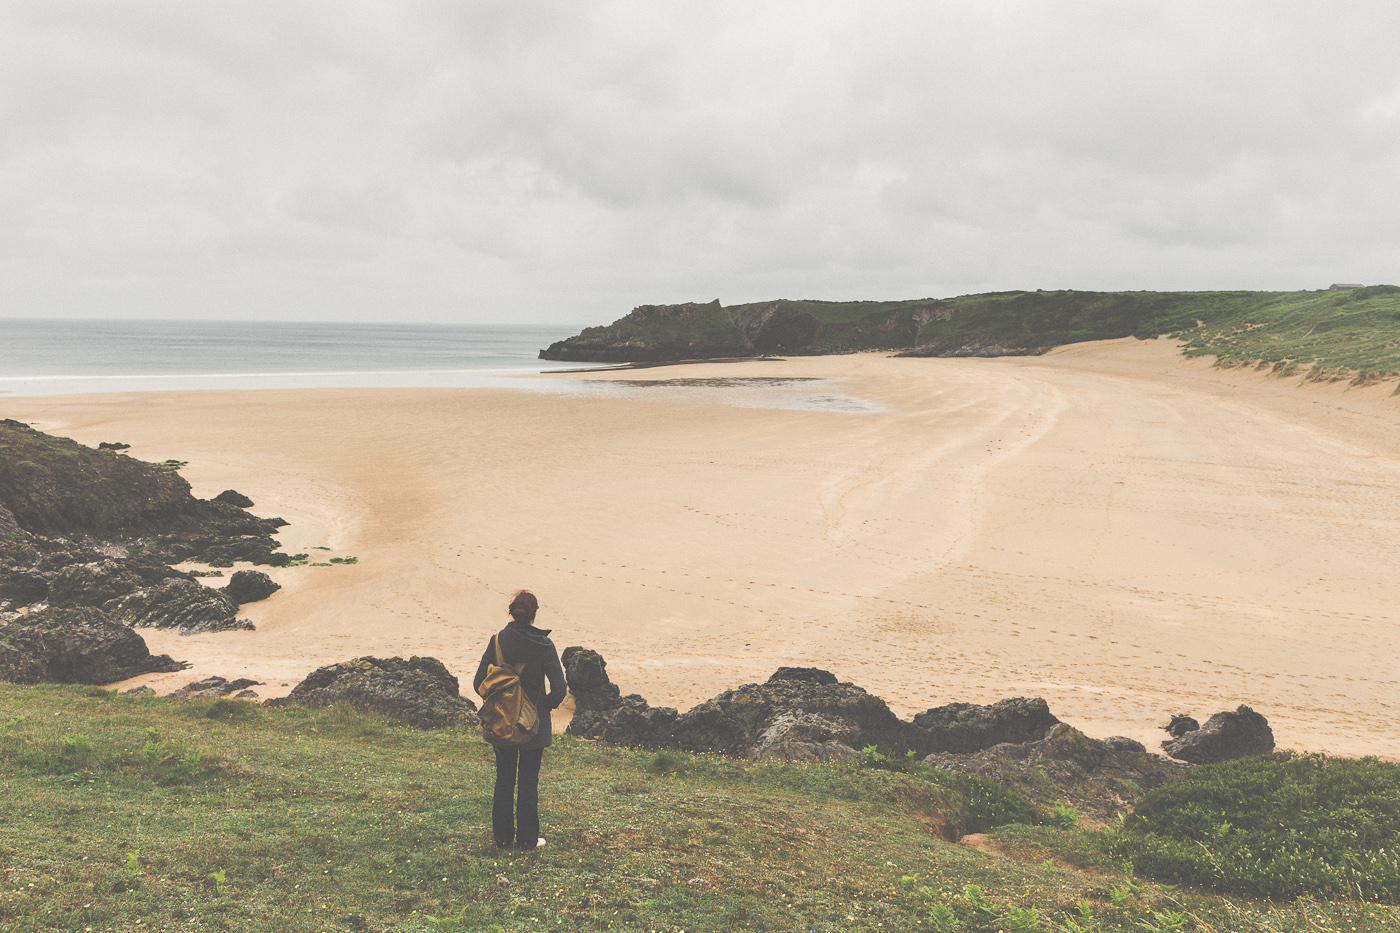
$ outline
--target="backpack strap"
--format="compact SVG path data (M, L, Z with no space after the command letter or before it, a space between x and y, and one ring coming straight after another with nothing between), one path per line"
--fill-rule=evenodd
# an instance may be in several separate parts
M505 663L502 651L499 642L499 634L493 636L493 644L495 652L497 665L503 667Z

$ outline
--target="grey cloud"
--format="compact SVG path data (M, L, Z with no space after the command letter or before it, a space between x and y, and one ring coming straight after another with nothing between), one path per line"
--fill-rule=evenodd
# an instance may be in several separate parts
M1339 279L1392 280L1400 227L1391 208L1400 187L1400 61L1378 37L1396 33L1400 11L1391 4L1124 2L738 3L253 2L220 6L140 0L119 4L11 0L0 14L0 314L197 314L600 321L643 301L790 296L847 298L916 296L1019 287L1309 287Z

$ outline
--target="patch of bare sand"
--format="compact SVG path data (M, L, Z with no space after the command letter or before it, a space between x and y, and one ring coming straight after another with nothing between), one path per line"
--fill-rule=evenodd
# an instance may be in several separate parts
M864 355L677 367L589 377L602 380L835 375L849 392L884 406L878 414L785 410L500 390L348 390L158 393L3 400L5 413L83 442L125 440L143 460L182 459L199 496L234 487L293 523L281 536L290 551L320 544L360 558L358 565L274 570L285 590L244 610L258 631L183 637L146 632L153 649L195 662L193 671L142 678L162 691L210 673L268 680L263 696L283 693L312 667L362 654L437 655L467 683L513 589L533 588L558 645L582 644L602 651L619 686L681 709L784 664L824 666L884 697L903 715L943 703L1040 694L1056 714L1093 735L1125 734L1155 746L1168 713L1208 714L1246 701L1270 718L1282 746L1400 757L1394 721L1400 593L1400 404L1380 389L1305 388L1178 357L1169 342L1128 340L1064 348L1040 359L923 360Z

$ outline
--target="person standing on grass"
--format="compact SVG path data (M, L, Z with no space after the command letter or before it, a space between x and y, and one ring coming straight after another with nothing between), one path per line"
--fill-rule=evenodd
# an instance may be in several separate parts
M529 590L520 590L507 608L512 620L495 637L506 662L510 664L527 663L519 678L526 694L538 712L539 728L534 738L520 746L511 748L495 747L496 775L493 798L492 823L495 842L500 847L530 850L545 846L546 840L539 836L538 783L544 749L552 743L551 711L562 703L567 693L567 685L557 650L549 637L550 631L537 628L533 625L538 609L538 600ZM474 680L474 688L478 688L487 675L488 666L496 662L495 646L488 642ZM544 692L547 677L550 689Z

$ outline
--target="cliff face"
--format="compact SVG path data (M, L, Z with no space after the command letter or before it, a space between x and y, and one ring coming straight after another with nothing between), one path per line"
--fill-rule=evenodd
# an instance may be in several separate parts
M1249 293L1060 292L996 292L955 298L883 302L771 301L723 307L719 302L640 306L609 326L589 328L540 352L541 359L589 362L651 362L770 354L805 355L880 350L916 356L994 356L1039 354L1064 343L1129 336L1153 336L1196 326L1197 318L1253 301Z

